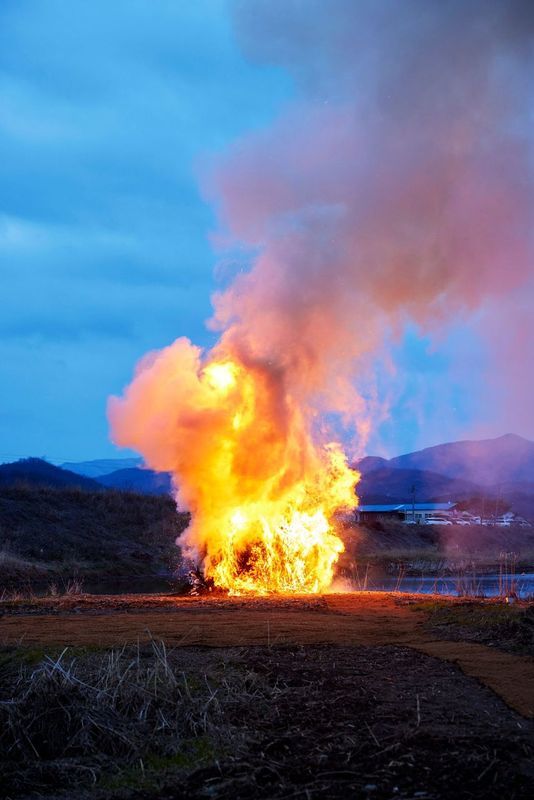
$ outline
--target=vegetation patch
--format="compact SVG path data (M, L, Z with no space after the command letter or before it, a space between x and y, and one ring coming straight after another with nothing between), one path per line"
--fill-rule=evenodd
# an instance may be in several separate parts
M507 603L500 601L482 601L470 600L453 602L434 600L413 604L412 609L425 611L428 615L426 626L432 633L445 639L474 641L507 651L534 655L534 603Z
M199 737L181 742L180 751L169 755L163 755L153 752L149 752L134 765L123 768L119 768L114 772L104 774L97 782L95 787L97 795L100 789L105 795L110 793L135 791L150 792L160 791L184 774L211 763L224 754L222 746L215 750L214 743L206 736Z
M2 683L0 702L0 783L9 796L19 796L33 791L46 792L73 782L108 789L123 787L137 788L154 784L170 770L191 770L221 754L240 734L226 722L226 709L243 708L250 695L249 675L230 670L219 657L203 658L200 672L197 656L185 650L169 653L164 644L153 641L148 648L131 647L102 652L86 649L42 652L35 648L4 651L0 664Z
M0 488L0 580L4 586L18 586L63 576L95 577L170 574L176 567L180 556L175 540L188 524L189 515L177 512L175 502L169 496L150 496L132 492L112 491L88 491L75 488L18 487Z

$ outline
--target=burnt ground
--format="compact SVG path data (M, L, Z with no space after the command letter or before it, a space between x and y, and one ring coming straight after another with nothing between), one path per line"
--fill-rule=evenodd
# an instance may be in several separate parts
M28 604L4 604L0 609L0 781L5 797L64 797L88 800L202 798L519 798L534 796L534 661L475 641L448 641L442 609L436 623L433 609L405 596L353 594L307 598L77 598ZM456 637L466 611L462 604L450 601ZM491 619L497 608L489 603Z

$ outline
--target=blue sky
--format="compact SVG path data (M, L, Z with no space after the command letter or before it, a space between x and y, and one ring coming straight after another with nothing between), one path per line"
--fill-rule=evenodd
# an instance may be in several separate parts
M43 455L54 461L104 457L118 453L109 440L105 409L108 395L120 392L131 376L134 364L144 353L186 335L202 345L211 341L203 323L210 315L210 296L215 287L213 273L217 258L208 238L215 227L213 211L199 190L203 165L245 132L268 125L296 93L291 78L283 69L248 62L237 45L226 3L221 0L195 0L194 4L169 0L2 0L0 7L0 331L0 461L28 455ZM451 364L458 349L463 351L462 370L471 370L471 384L480 383L478 344L458 329L437 346L411 328L398 344L393 415L373 441L373 450L393 454L461 435L472 428L475 411L471 395L451 380ZM495 434L507 432L505 423L488 417L479 430Z
M115 452L108 439L105 411L107 395L124 387L139 356L184 334L203 344L209 339L203 325L210 312L214 257L207 237L214 224L211 208L200 197L198 177L204 160L223 148L241 132L266 123L291 93L291 82L280 70L247 65L236 46L225 4L216 0L195 3L50 0L4 0L0 6L0 288L2 303L0 323L0 459L30 454L45 455L52 459L97 457Z

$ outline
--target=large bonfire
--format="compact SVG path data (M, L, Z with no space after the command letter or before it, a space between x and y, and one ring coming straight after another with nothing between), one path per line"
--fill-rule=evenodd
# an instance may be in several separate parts
M344 546L331 525L336 511L356 505L354 488L358 475L349 468L339 445L329 442L320 444L312 434L313 414L293 399L281 374L268 364L248 359L221 346L205 356L186 339L179 339L171 346L144 361L123 400L112 400L110 411L116 439L140 449L151 466L171 471L175 477L180 504L192 512L191 525L179 542L189 557L203 560L204 573L217 586L235 592L321 592L332 582L334 566Z

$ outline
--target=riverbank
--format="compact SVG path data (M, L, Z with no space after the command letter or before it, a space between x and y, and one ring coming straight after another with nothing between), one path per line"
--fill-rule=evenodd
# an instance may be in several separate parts
M19 486L0 489L0 590L33 587L41 591L51 582L63 588L70 581L82 582L96 592L101 582L103 591L118 581L125 581L120 590L127 590L126 581L160 580L171 578L180 571L180 551L175 542L188 523L189 515L178 513L171 497L117 491L95 492L69 488L57 489ZM339 534L346 546L339 563L339 575L348 579L353 588L365 588L371 577L378 588L390 589L395 587L383 585L372 574L399 577L441 576L452 577L474 572L478 575L497 574L502 567L503 556L507 559L506 568L521 572L534 571L534 528L495 528L479 526L408 526L392 520L357 526L349 521L339 521ZM155 583L152 590L162 588Z

